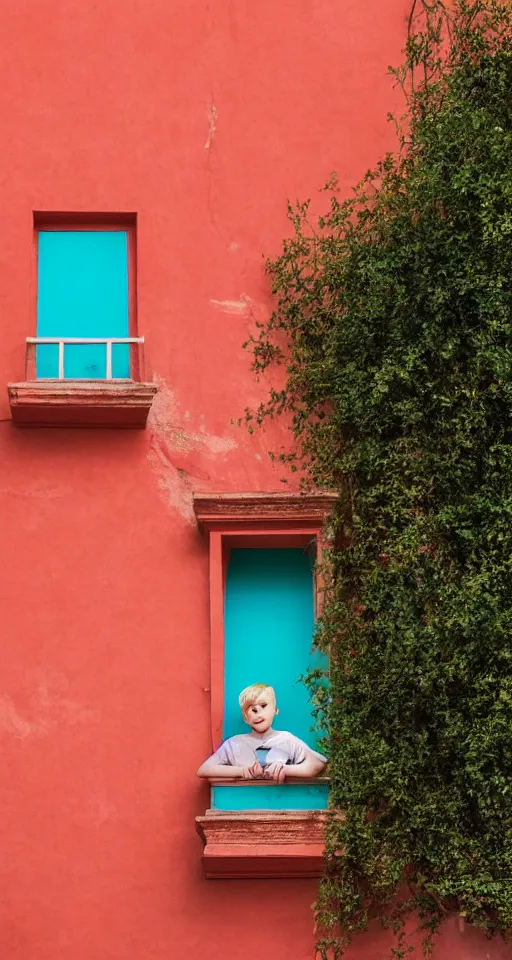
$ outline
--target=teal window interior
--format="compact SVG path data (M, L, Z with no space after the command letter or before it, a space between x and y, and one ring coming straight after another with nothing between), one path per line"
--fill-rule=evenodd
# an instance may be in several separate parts
M240 787L225 785L212 787L212 808L222 810L238 810L242 809L277 810L293 809L310 810L326 809L328 805L328 786L324 784L294 784L270 786L256 784Z
M128 234L122 230L39 230L38 237L37 337L44 337L127 338L129 334L128 262ZM64 347L64 375L66 379L101 379L106 377L106 348L104 344L86 345L71 344ZM36 377L41 378L58 378L58 345L38 345L36 349ZM129 345L115 343L112 348L112 374L114 378L130 378Z
M274 722L275 729L288 730L315 748L316 740L308 692L299 678L311 667L324 665L324 659L320 653L311 649L314 624L314 591L312 558L302 548L232 549L227 576L225 603L225 677L224 738L248 731L238 707L238 695L243 688L254 682L267 682L276 690L279 712ZM220 809L267 808L318 809L326 806L326 788L319 785L296 785L273 787L254 784L249 787L218 786L213 788L213 805Z

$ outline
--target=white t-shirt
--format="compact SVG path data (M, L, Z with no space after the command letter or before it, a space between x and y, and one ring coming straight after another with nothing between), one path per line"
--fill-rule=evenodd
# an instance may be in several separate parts
M269 749L265 759L267 764L278 762L282 763L299 764L305 760L308 753L311 753L322 761L326 763L326 758L316 751L311 749L306 743L287 731L275 731L271 729L264 734L239 734L227 739L210 758L216 763L235 766L251 766L256 759L256 749L262 748Z

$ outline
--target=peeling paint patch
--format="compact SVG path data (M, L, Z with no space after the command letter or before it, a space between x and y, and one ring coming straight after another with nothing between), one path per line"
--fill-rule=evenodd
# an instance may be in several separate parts
M201 424L198 433L187 428L190 415L181 416L179 406L173 393L165 382L160 382L158 392L152 405L148 419L148 427L152 433L152 445L160 443L164 440L167 454L172 461L170 453L174 451L183 453L207 451L216 455L229 452L237 447L235 439L230 436L220 436L208 433L205 426Z
M189 430L190 414L188 410L182 414L174 394L165 381L159 380L159 389L148 417L148 429L151 437L148 460L156 475L157 486L166 505L180 514L187 522L195 523L193 508L193 493L196 486L203 487L210 479L208 462L211 458L228 453L237 447L237 441L231 436L219 436L208 432L202 423L197 431Z
M0 693L0 732L16 739L23 740L45 736L55 727L62 724L86 723L98 719L98 712L78 702L65 698L62 694L68 686L66 678L59 675L51 675L41 679L30 698L29 709L22 713L8 695Z
M165 504L172 509L177 511L186 522L194 524L195 518L193 508L193 492L187 478L178 469L173 467L166 456L161 444L154 438L151 443L148 458L150 464L155 471L157 487Z
M38 720L30 721L21 715L17 710L11 698L6 695L0 695L0 731L9 735L17 739L26 739L30 737L39 737L45 735L48 731L48 724Z
M69 686L67 679L59 674L52 674L42 678L37 687L34 700L37 712L42 712L45 716L47 721L54 724L64 723L72 725L98 720L99 716L97 711L77 701L68 698L64 696Z
M179 414L179 405L175 397L173 392L169 387L164 379L156 377L155 381L158 385L158 390L155 396L148 416L147 427L157 433L166 433L173 428L177 422Z
M212 101L208 106L207 114L208 116L208 133L206 141L204 145L204 150L210 150L216 133L218 114L215 104Z
M158 453L161 462L176 470L182 475L196 478L202 480L209 480L210 476L196 456L189 456L191 447L185 447L179 448L170 445L166 439L155 435L152 440L152 448L154 452Z
M240 299L236 300L227 299L225 300L210 299L210 304L217 309L227 314L236 315L245 315L249 310L252 304L251 298L241 293Z
M166 471L161 471L157 478L157 485L159 490L168 506L176 510L185 521L191 524L195 524L195 518L193 506L193 492L190 486L184 477L179 475L175 476Z
M194 435L198 442L203 443L210 452L214 454L224 454L236 448L237 444L233 437L221 437L206 433L204 435Z

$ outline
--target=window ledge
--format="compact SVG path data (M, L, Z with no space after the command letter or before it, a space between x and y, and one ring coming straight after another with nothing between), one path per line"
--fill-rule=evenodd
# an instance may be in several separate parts
M278 784L274 781L269 779L256 779L246 780L239 777L212 778L208 778L208 783L212 786L236 786L241 788L255 786L264 786L274 788L277 786L291 786L300 784L304 784L309 786L320 785L327 785L331 782L329 776L319 776L315 777L296 777L285 779L284 784Z
M324 851L324 826L329 813L324 809L225 809L211 808L202 816L196 817L196 828L204 844L202 859L204 874L207 879L320 877L323 871ZM305 784L309 786L326 786L330 782L328 777L294 779L279 785L273 781L211 778L209 782L211 787L235 787L242 790L256 786L265 786L268 791L274 789L282 795L284 787ZM214 790L211 801L215 802ZM267 806L262 799L261 807Z
M196 828L204 843L202 860L205 877L209 879L318 877L323 871L325 811L311 810L255 810L227 811L208 809L204 816L196 817Z
M35 380L8 384L8 392L13 424L20 426L98 427L144 428L157 386L151 383L143 383L130 380L96 381L80 380Z

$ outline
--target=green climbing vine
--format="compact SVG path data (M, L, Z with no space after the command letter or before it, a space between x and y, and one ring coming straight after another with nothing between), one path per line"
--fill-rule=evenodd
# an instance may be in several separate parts
M398 148L367 174L348 200L340 200L332 180L326 214L313 218L308 202L289 209L293 230L279 257L267 264L277 307L251 344L256 372L283 364L284 382L257 411L247 411L249 426L284 413L291 420L295 452L279 455L316 487L335 488L341 494L332 525L329 580L316 642L331 656L330 695L316 689L317 706L327 723L333 814L328 831L326 871L319 888L317 918L323 932L318 947L320 958L340 957L353 936L377 916L396 932L395 957L409 951L403 918L417 916L427 949L444 916L454 911L489 935L508 936L512 923L512 18L509 6L490 0L416 0L412 7L403 66L392 72L405 93L406 113L397 125Z

